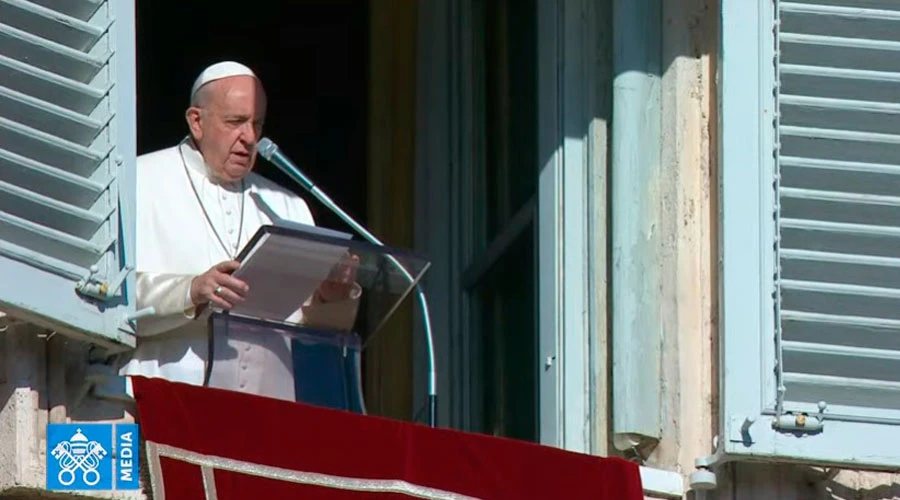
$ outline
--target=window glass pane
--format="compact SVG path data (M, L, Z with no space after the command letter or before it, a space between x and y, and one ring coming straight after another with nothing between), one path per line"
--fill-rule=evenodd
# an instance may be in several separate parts
M484 161L479 182L485 233L480 248L484 247L500 233L506 224L535 191L537 173L536 154L537 130L536 118L537 108L536 85L536 35L535 0L487 0L484 4L484 53L483 57L484 93Z
M480 340L482 385L476 393L483 411L483 432L500 436L535 441L537 437L537 425L536 346L537 342L535 296L535 248L533 223L529 225L473 290L474 328Z

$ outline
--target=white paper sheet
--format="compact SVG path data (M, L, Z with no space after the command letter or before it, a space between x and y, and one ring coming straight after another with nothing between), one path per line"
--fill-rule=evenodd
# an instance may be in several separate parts
M348 255L348 247L306 239L302 237L269 232L264 235L246 254L239 269L233 275L246 282L250 288L245 300L230 311L234 314L284 322L296 312L305 301L309 299L335 266ZM281 222L279 226L306 232L349 240L353 235L337 231L300 224L288 224Z

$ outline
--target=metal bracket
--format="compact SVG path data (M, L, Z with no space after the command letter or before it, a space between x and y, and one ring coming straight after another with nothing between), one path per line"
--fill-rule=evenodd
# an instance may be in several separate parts
M720 441L719 436L715 436L713 441L715 452L711 455L695 459L695 464L696 470L690 474L689 482L691 490L705 491L712 490L717 487L717 480L715 471L713 469L729 460Z
M123 403L133 403L134 399L127 392L127 385L125 376L111 375L105 373L96 377L90 395L97 399Z
M132 335L137 329L137 320L145 317L154 316L156 313L155 308L151 306L139 310L125 317L121 326L120 324L119 330Z
M724 449L721 445L719 436L714 436L714 453L711 455L700 457L695 459L695 467L705 469L711 469L725 462L725 454Z
M801 433L818 433L824 430L825 411L827 407L827 403L821 400L818 404L819 412L817 416L810 416L805 413L795 413L797 414L786 413L775 417L772 422L773 429L784 432Z
M135 268L126 266L118 273L112 281L108 282L102 279L97 279L96 276L99 272L99 268L95 265L90 267L90 273L76 284L76 289L79 293L104 301L108 301L118 292L128 275Z
M132 397L127 394L125 377L119 375L113 366L105 363L88 360L84 379L77 389L71 405L73 410L79 407L87 397L91 397L104 400L130 403L134 401Z

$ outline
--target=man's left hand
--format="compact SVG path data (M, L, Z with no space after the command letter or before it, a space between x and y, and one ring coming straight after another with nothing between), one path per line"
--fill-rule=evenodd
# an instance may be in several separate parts
M328 277L320 286L316 293L321 301L326 302L332 302L345 300L349 298L354 287L356 279L357 269L359 265L360 259L358 255L350 255L335 266L331 271Z

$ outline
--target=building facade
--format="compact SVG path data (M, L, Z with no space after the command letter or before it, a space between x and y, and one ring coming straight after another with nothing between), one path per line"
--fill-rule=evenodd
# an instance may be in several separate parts
M897 208L900 74L900 9L891 0L649 0L373 0L369 1L367 224L390 244L418 249L432 260L426 279L433 323L440 425L543 443L585 453L623 456L641 463L648 498L790 499L815 498L899 499L900 429L897 418L898 354ZM0 488L13 498L42 490L46 422L116 419L123 413L106 361L133 344L134 299L128 295L133 257L133 167L136 148L135 85L133 2L73 0L70 6L11 0L0 3L0 34L16 43L0 44L0 275L0 299L8 313L0 343L0 444ZM366 400L373 413L415 420L426 401L428 360L419 313L408 303L367 354ZM107 305L99 309L71 292L75 288ZM46 22L62 14L74 31Z

